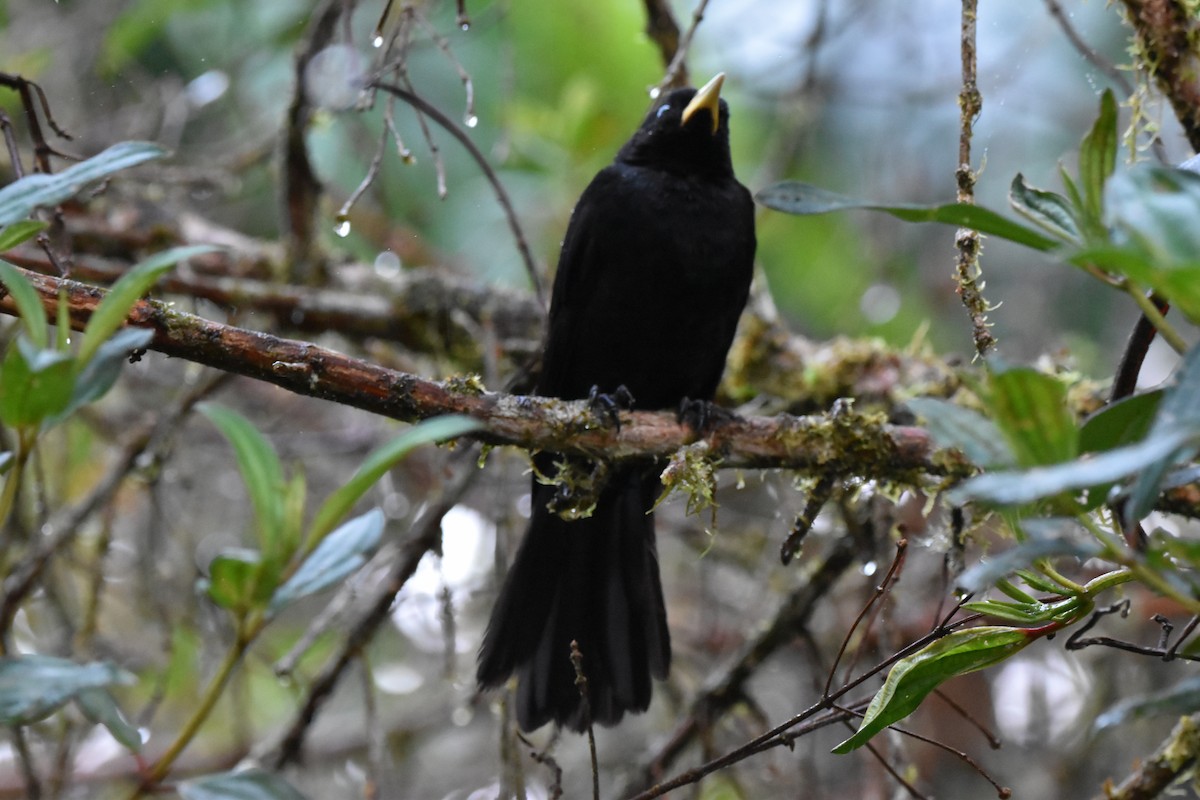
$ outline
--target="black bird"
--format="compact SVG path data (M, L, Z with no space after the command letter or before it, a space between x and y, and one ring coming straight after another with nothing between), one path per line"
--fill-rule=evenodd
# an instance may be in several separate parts
M727 105L719 96L723 73L700 89L675 89L660 100L609 166L598 173L575 206L563 244L553 290L538 394L566 399L627 395L642 409L680 409L684 403L713 399L749 288L756 244L751 194L735 179L729 149ZM645 711L651 700L651 676L663 680L668 675L671 653L650 510L662 489L656 469L625 467L614 470L590 517L568 522L546 508L557 490L533 480L531 522L495 606L479 656L477 679L482 688L500 686L514 672L518 675L517 716L521 729L532 730L550 721L582 731L590 721L613 726L627 712ZM589 713L585 715L570 656L571 640L578 641L588 682ZM542 452L533 459L538 472L554 476L556 455Z

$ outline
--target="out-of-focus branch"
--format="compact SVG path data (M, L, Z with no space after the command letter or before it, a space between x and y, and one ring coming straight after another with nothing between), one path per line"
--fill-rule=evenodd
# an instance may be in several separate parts
M1196 19L1192 5L1181 0L1122 0L1143 52L1140 61L1153 75L1160 90L1166 95L1194 150L1200 151L1200 48L1196 43L1200 40L1200 20Z
M280 215L293 276L301 282L312 283L323 275L314 245L316 211L322 188L309 159L305 136L311 114L305 86L306 72L313 58L333 41L336 22L344 10L344 4L338 0L326 0L313 15L302 50L297 54L293 70L294 83L280 147L281 211Z
M936 451L926 431L913 427L888 425L876 417L851 412L807 417L786 416L741 418L716 427L699 443L695 433L669 412L623 412L619 431L592 412L587 401L572 402L488 392L471 379L435 381L385 368L308 343L225 325L179 311L159 301L141 300L132 308L126 324L155 330L152 350L268 382L302 395L317 397L409 422L446 414L466 414L484 423L483 442L611 459L664 459L693 444L729 467L811 469L877 478L912 479L920 473L967 474L970 466L953 454ZM25 272L47 308L53 310L62 296L67 304L72 326L82 329L103 296L103 291L78 282ZM0 312L15 314L15 303L7 296L0 298Z
M1186 772L1193 768L1200 753L1200 715L1194 714L1181 718L1171 733L1155 752L1140 762L1138 768L1118 786L1106 785L1100 798L1104 800L1151 800L1159 797Z
M334 332L353 339L373 338L396 342L417 353L450 354L464 369L478 369L483 362L479 337L473 335L479 327L489 327L500 353L518 361L530 357L540 341L544 315L537 303L526 294L492 287L428 270L412 270L387 283L385 292L303 287L182 269L165 276L158 285L162 291L210 301L225 308L270 313L283 329L311 333ZM125 266L109 260L80 257L74 261L73 276L102 284L115 282L126 270ZM44 254L29 247L5 256L12 263L47 275L55 272ZM216 253L213 261L231 258L226 254Z

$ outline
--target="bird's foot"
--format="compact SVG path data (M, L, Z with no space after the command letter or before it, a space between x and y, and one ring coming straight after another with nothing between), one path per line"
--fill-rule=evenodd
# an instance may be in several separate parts
M623 410L631 410L634 404L634 398L626 386L621 384L611 393L601 393L598 386L592 386L588 396L589 407L595 415L610 423L618 433L621 427L619 412Z
M677 418L680 423L688 425L700 435L704 435L716 427L740 419L736 413L709 400L696 400L684 397L680 402L677 413Z

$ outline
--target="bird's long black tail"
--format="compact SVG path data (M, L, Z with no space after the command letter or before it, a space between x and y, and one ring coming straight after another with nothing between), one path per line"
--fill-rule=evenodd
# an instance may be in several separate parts
M532 518L496 603L479 656L477 678L482 687L500 686L514 672L518 675L517 716L522 730L533 730L550 720L579 731L587 725L571 659L570 643L577 640L588 685L590 720L608 726L617 723L626 711L645 711L651 699L651 677L665 678L669 670L670 645L656 552L653 517L647 513L661 487L655 475L630 474L616 477L602 493L590 518L567 522L545 508L555 488L534 483Z

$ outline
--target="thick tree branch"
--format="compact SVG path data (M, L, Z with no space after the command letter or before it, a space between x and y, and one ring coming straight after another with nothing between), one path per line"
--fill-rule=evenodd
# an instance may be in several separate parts
M1152 73L1161 91L1166 95L1194 150L1200 151L1200 55L1196 43L1200 38L1200 23L1196 19L1191 5L1180 0L1122 0L1142 49L1142 63Z
M472 379L435 381L385 368L312 344L218 323L174 309L156 300L141 300L132 308L126 324L154 329L153 350L274 384L302 395L317 397L408 422L451 413L468 415L483 422L486 430L478 436L483 442L618 460L667 458L691 444L730 467L785 468L910 481L922 473L966 475L970 467L955 454L936 451L924 429L885 424L881 419L847 410L829 415L742 418L717 427L701 441L670 412L622 412L620 431L612 428L590 410L587 401L566 402L550 399L487 392ZM25 272L47 308L53 312L61 295L67 303L72 326L82 328L104 295L103 290L73 281ZM15 305L7 295L0 299L0 312L15 314Z

